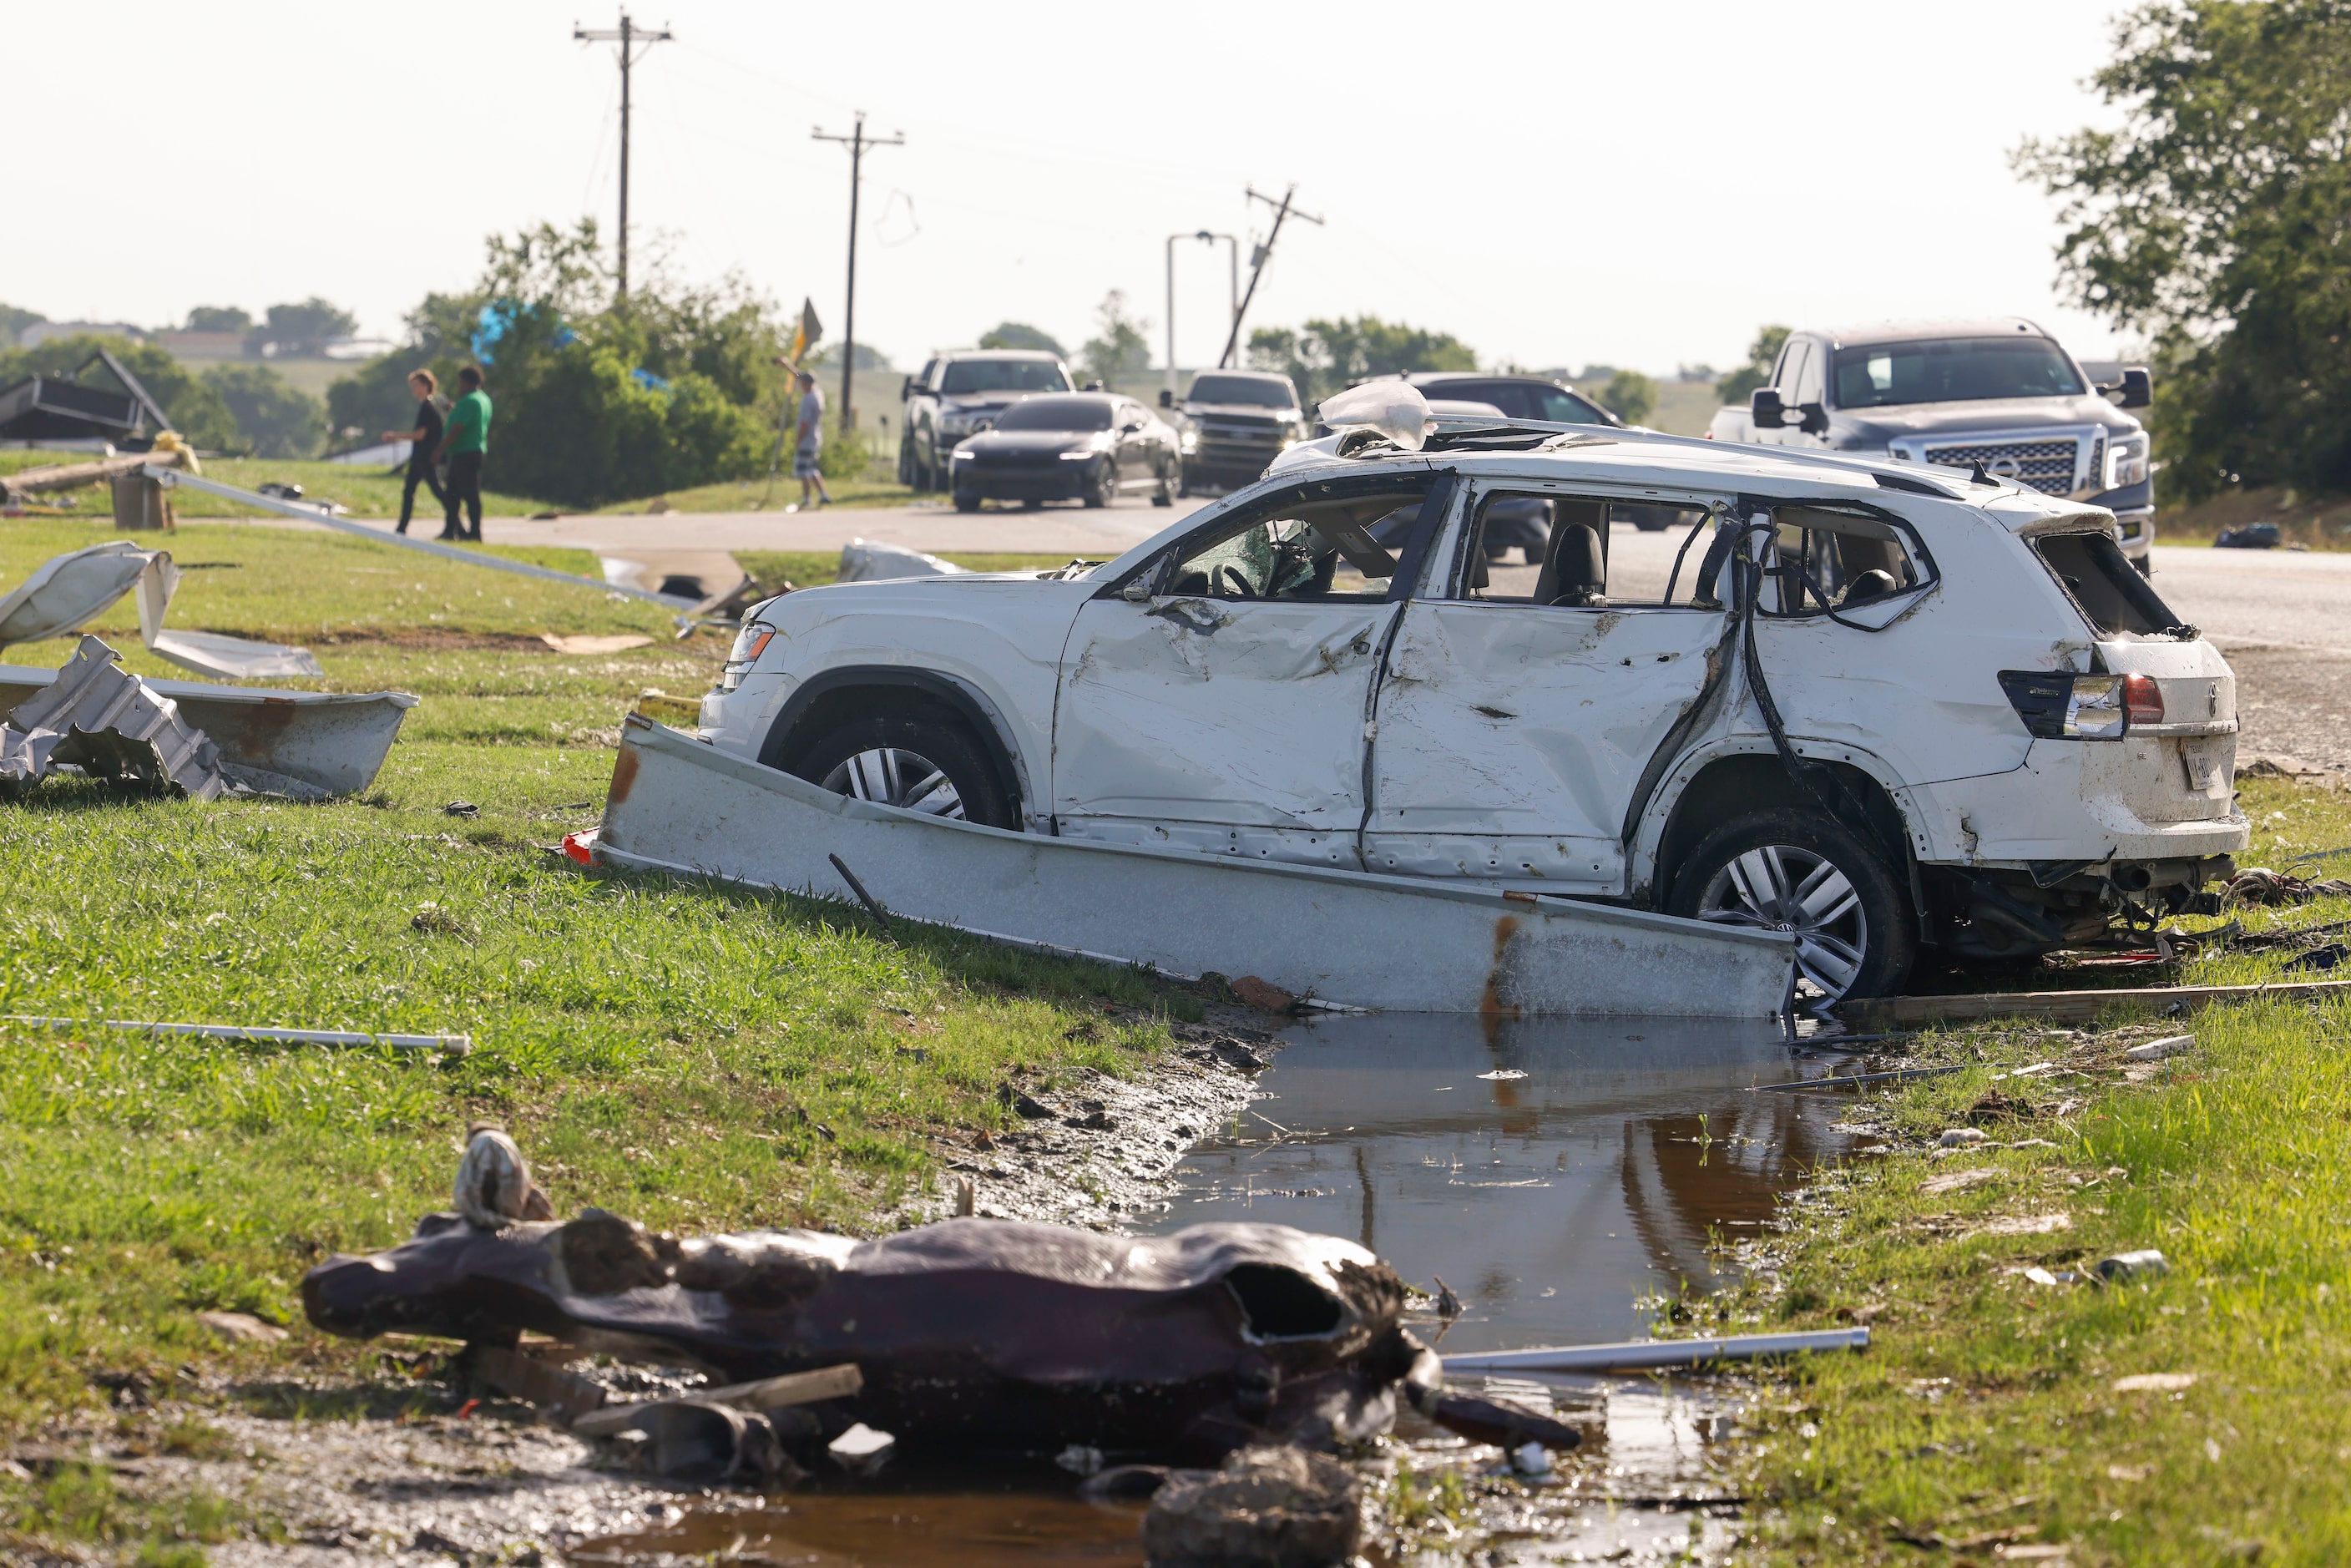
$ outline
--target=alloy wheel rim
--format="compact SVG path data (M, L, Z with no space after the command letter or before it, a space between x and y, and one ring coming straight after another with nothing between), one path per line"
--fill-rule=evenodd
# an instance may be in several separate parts
M1796 936L1800 994L1809 988L1813 999L1834 1002L1847 991L1867 959L1866 916L1853 882L1830 861L1813 852L1791 845L1767 844L1741 852L1714 874L1700 899L1698 918L1710 922L1787 932Z
M821 781L823 788L856 799L952 820L966 820L967 812L958 792L945 772L922 755L904 748L878 747L855 753L835 767Z

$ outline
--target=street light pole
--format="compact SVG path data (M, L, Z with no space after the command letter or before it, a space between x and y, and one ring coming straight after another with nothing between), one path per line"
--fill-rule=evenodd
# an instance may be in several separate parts
M1238 239L1230 234L1220 234L1202 229L1190 235L1170 234L1165 243L1166 349L1165 389L1171 402L1176 390L1177 378L1175 320L1176 312L1173 260L1173 246L1178 239L1188 237L1211 246L1219 238L1228 246L1228 309L1237 315L1238 307Z

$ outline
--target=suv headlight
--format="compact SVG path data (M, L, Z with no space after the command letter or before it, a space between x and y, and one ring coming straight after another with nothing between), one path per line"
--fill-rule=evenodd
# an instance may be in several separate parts
M2110 490L2130 486L2145 482L2148 476L2149 439L2145 434L2137 434L2114 441L2109 444L2105 463L2105 487Z
M738 632L724 665L716 690L723 695L738 690L743 679L777 633L776 628L755 621L746 623Z
M1180 444L1182 452L1188 454L1196 452L1198 444L1198 435L1196 431L1188 429L1181 434Z

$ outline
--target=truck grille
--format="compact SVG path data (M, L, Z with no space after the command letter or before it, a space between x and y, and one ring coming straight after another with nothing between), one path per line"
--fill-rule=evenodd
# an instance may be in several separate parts
M1249 466L1260 470L1281 452L1287 429L1279 422L1211 418L1202 418L1196 423L1196 460L1219 467Z
M1980 463L1996 478L2006 478L2052 496L2064 497L2075 490L2077 472L2095 476L2103 465L2103 435L2092 438L2092 458L2085 471L2080 465L2081 443L2077 437L1925 444L1924 459L1927 463L1966 468Z

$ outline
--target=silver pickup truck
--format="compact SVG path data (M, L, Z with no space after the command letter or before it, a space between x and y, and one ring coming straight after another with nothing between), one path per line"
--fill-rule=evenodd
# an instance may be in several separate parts
M2154 527L2148 435L2129 411L2151 402L2151 381L2145 368L2124 367L2112 383L2095 382L2065 350L2036 324L2019 317L1986 320L1890 322L1860 329L1793 331L1780 353L1770 383L1753 392L1750 406L1719 410L1707 434L1714 440L1839 451L1880 459L1983 470L1989 476L2111 510L2117 517L2122 549L2143 574L2150 570Z

